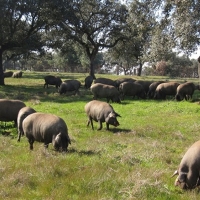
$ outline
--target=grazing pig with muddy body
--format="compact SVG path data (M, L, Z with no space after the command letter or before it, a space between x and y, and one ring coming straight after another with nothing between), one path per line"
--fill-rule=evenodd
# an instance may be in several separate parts
M64 93L75 91L75 93L76 95L79 91L80 86L81 88L81 82L77 80L66 80L60 85L59 92L61 94L66 94Z
M109 85L98 83L94 84L93 84L90 89L94 96L93 99L95 100L99 98L106 98L108 103L111 99L112 102L114 102L120 103L121 102L119 97L120 95L120 94L116 87Z
M195 83L190 82L186 82L186 83L181 84L177 87L177 91L175 97L176 100L179 101L180 101L184 99L187 101L187 100L192 99L192 96L195 90L200 88L198 87L200 86L193 84Z
M130 78L122 78L115 80L116 84L116 87L119 89L120 84L124 82L134 82L137 80Z
M25 118L29 115L36 112L33 108L29 107L24 107L21 109L20 110L18 114L17 120L18 132L18 139L17 141L19 142L22 135L23 137L24 133L24 132L22 128L22 123Z
M4 78L12 77L13 73L12 71L8 71L4 72Z
M85 79L85 83L84 87L87 89L89 89L91 86L93 82L93 77L91 76L87 76Z
M121 96L122 94L122 99L124 99L124 96L132 96L134 98L136 95L139 98L144 99L146 98L146 94L143 86L140 84L133 82L134 83L130 82L124 82L120 84L119 89Z
M85 111L89 119L87 125L88 127L91 122L92 129L94 130L93 124L93 120L97 122L99 122L99 126L98 130L101 130L102 128L102 123L105 122L106 122L106 129L109 130L109 125L112 125L116 127L119 126L119 122L117 121L117 117L122 117L117 113L116 113L111 105L105 102L97 101L98 100L93 100L89 102L85 105Z
M37 113L37 112L27 116L23 121L22 124L22 129L23 127L24 134L28 139L30 146L30 150L33 150L33 145L34 141L43 142L46 149L47 147L48 149L48 143L52 143L55 149L58 150L66 151L69 143L70 144L71 144L70 139L68 135L68 131L67 126L63 119L55 115L46 113Z
M148 90L149 92L149 86L154 82L152 81L138 80L136 80L135 83L142 85L145 91L145 92L147 96Z
M20 110L22 108L26 106L25 103L19 100L2 99L0 99L0 121L6 121L4 122L13 121L15 122L15 125L17 125L17 117Z
M175 186L179 186L183 189L193 189L200 185L200 140L196 142L187 150L187 151L183 157L178 168L179 169L175 171L172 177L176 175L178 175L178 176L175 181Z
M108 78L96 78L98 79L94 80L94 83L99 83L109 85L113 85L111 86L117 87L116 81L113 80Z
M56 88L60 87L60 86L62 82L61 78L59 77L54 76L50 75L44 77L45 82L44 87L45 89L45 87L48 88L48 85L55 85Z
M180 84L176 82L168 82L166 83L162 83L158 85L155 91L155 93L154 98L157 99L164 99L162 100L166 99L166 96L175 96L176 94L176 92L177 88Z
M14 72L12 76L14 78L21 78L23 73L22 71L16 71L18 72Z
M155 94L155 91L158 85L165 82L166 81L159 81L155 82L152 82L154 83L150 84L149 89L147 95L151 100L154 96Z

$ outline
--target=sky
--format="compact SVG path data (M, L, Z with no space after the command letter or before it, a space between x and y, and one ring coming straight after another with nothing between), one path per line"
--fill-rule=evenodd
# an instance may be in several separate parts
M195 51L192 55L191 53L190 59L197 59L200 55L200 47L199 47L196 52Z

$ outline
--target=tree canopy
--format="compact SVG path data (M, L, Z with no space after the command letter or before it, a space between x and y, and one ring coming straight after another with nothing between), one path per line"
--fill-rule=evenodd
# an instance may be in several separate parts
M29 52L30 51L36 51L41 52L46 43L43 40L43 34L46 26L48 22L47 16L50 10L50 2L48 3L44 0L34 0L36 1L28 0L14 0L10 1L6 0L1 0L0 5L0 65L0 85L4 85L3 69L2 65L2 61L3 53L5 54L9 52L8 56L14 56Z
M161 1L157 0L138 0L126 1L126 4L116 0L34 0L14 0L10 1L6 0L1 0L0 6L0 85L4 85L3 68L2 63L3 57L7 59L23 54L27 56L32 52L43 53L49 48L57 50L66 54L70 52L67 59L72 67L81 62L87 64L91 75L95 77L94 65L95 59L99 51L103 50L108 50L113 59L126 64L127 66L135 62L139 63L141 68L142 64L147 61L155 62L163 60L168 61L174 52L183 52L189 55L197 48L200 42L199 38L200 34L200 2L196 0L183 1L179 0L172 1L168 0Z
M119 3L115 3L114 1L104 0L76 0L72 1L70 0L66 0L59 3L60 9L60 14L61 18L58 17L58 23L59 29L55 29L57 33L59 30L59 34L62 39L62 41L66 42L70 39L74 41L74 43L82 47L82 49L90 60L90 75L95 78L94 71L94 61L96 56L99 51L105 48L110 48L115 46L118 42L124 38L123 33L124 28L126 28L126 19L128 14L127 10L125 6ZM62 12L64 8L65 12Z

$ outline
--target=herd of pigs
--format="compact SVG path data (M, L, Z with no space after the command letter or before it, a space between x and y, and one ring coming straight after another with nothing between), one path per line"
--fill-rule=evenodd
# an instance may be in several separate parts
M136 80L131 78L123 78L115 80L110 79L106 78L98 78L94 80L94 84L92 86L93 80L92 76L87 76L85 79L85 87L90 89L94 96L94 99L102 98L106 98L108 103L110 101L119 103L123 100L125 96L129 96L136 97L143 99L149 98L150 99L166 99L167 96L173 96L177 101L186 100L192 99L192 96L195 90L200 87L191 82L186 82L181 84L177 82L153 81ZM77 80L70 80L62 81L59 77L51 76L45 76L45 82L44 87L48 87L48 85L55 85L61 95L62 94L73 91L77 94L81 86L81 82Z
M182 83L158 81L157 82L149 81L135 80L131 78L122 78L117 80L113 80L106 78L98 78L94 80L90 75L85 78L85 88L90 89L93 95L93 100L89 102L85 105L85 111L88 117L88 121L87 125L91 124L93 130L93 120L100 123L98 130L102 130L102 123L106 122L106 129L109 130L109 125L118 126L120 125L116 118L121 116L114 111L113 107L109 103L109 101L120 103L127 96L136 97L143 99L149 98L150 99L166 99L167 96L171 96L178 101L192 99L193 92L200 87L191 82ZM56 150L67 151L68 146L71 142L68 133L67 125L63 119L53 114L36 112L33 108L26 106L24 102L18 100L0 99L0 121L14 121L17 126L18 132L18 141L20 141L21 136L25 135L27 138L30 146L30 150L33 150L33 145L34 141L42 142L47 149L49 143L51 143ZM179 186L183 189L192 189L198 187L200 184L200 141L196 141L187 151L182 159L178 169L174 172L173 176L178 175L175 182L175 185ZM81 86L80 80L70 80L62 81L59 77L51 76L47 76L43 78L45 81L44 88L50 85L55 85L61 95L62 94L68 92L74 91L78 93ZM97 100L97 99L105 98L107 102Z

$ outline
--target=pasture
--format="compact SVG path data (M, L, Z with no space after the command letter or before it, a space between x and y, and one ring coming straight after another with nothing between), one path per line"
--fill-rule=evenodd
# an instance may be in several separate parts
M105 122L101 131L97 131L98 123L94 122L94 132L90 126L86 127L87 117L84 111L85 104L92 99L91 91L81 88L79 95L68 94L59 96L54 85L44 89L44 76L52 73L24 72L22 79L8 78L5 79L6 86L0 86L0 98L19 99L25 102L27 106L34 108L37 112L53 113L64 119L68 127L71 145L69 145L67 153L63 153L55 152L51 144L46 151L42 143L35 142L33 151L29 151L29 145L26 137L21 137L21 142L17 142L17 129L13 127L13 123L6 123L6 131L3 127L5 122L1 122L0 137L0 175L1 179L0 184L0 199L41 199L45 200L66 199L74 200L113 199L121 200L140 199L160 199L173 200L180 199L184 200L191 199L199 199L200 194L198 189L190 191L184 191L179 188L174 186L175 177L171 178L171 176L177 168L183 155L190 146L196 141L200 139L200 91L195 91L192 101L185 101L177 102L172 99L162 100L158 101L154 100L142 100L127 98L120 104L115 103L111 103L117 113L121 115L118 119L120 126L116 128L110 125L110 131L106 130ZM77 79L84 83L85 74L70 74L64 73L58 74L62 80L71 79ZM136 79L155 80L165 80L169 78L165 77L132 77ZM113 79L119 78L118 76L102 75L97 74L96 77L105 77ZM198 83L198 79L189 79L195 83ZM178 81L183 83L183 79Z

